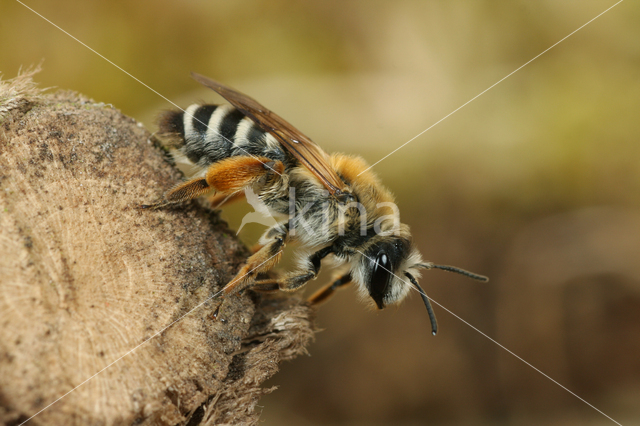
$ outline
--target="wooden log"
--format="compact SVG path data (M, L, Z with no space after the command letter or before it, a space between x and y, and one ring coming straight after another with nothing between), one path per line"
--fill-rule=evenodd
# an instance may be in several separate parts
M69 91L44 94L34 86L31 70L12 80L0 81L0 423L41 425L134 424L155 425L256 424L259 414L254 409L259 397L267 391L260 384L277 371L279 361L301 354L312 336L311 310L296 297L262 296L250 292L224 301L217 320L211 315L221 302L211 296L232 278L249 253L216 214L195 202L179 207L148 211L138 205L158 200L163 192L182 179L142 125L112 107Z

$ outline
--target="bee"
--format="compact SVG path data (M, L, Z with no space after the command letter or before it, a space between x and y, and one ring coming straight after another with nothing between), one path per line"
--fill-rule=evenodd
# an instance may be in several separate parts
M402 301L413 287L419 292L426 307L434 336L437 331L437 322L429 299L417 281L421 269L440 269L461 274L480 281L488 281L486 277L456 267L424 262L411 237L409 227L399 222L399 214L392 193L384 187L362 158L338 153L328 155L308 137L279 116L248 96L223 84L193 72L194 80L216 92L228 101L230 105L191 105L185 110L168 111L160 116L158 136L174 148L175 162L187 164L197 170L193 178L169 190L161 202L147 207L156 207L181 202L214 192L217 199L239 198L245 190L250 189L273 216L283 218L263 234L255 250L234 278L220 292L222 299L248 288L261 291L295 291L317 277L324 259L331 256L337 264L348 265L348 271L338 276L307 299L311 305L317 305L332 296L337 289L354 282L363 299L371 301L379 310ZM294 271L274 276L267 274L280 260L284 248L287 243L297 243L302 254Z

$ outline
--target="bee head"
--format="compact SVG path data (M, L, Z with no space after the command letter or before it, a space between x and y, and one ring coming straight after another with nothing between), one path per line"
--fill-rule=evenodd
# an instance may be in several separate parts
M362 251L360 256L352 267L351 273L355 282L359 285L362 295L371 297L378 308L382 309L388 305L400 302L406 297L412 287L420 293L429 315L433 335L437 334L437 322L429 299L424 291L417 282L421 269L439 269L460 274L481 281L488 281L487 277L470 272L460 268L446 265L437 265L430 262L423 262L420 254L411 242L407 227L401 226L399 234L381 234L373 237L371 243Z
M386 236L378 239L364 251L359 263L358 273L360 280L379 309L382 309L388 305L401 301L406 296L410 289L404 277L404 273L410 258L419 255L408 238L397 236Z

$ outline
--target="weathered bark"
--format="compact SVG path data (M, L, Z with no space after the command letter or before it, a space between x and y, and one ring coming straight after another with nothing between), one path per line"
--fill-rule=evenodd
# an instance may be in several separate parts
M141 203L157 201L164 190L179 182L181 176L167 161L163 151L151 142L150 135L142 126L113 108L68 91L45 96L35 88L30 73L0 83L0 422L16 425L38 413L28 424L255 424L259 416L253 409L259 397L267 391L260 384L277 370L278 361L301 354L312 335L311 311L295 297L261 296L249 292L225 301L216 321L210 316L221 301L210 297L232 278L248 253L215 213L193 203L180 207L150 211L137 208Z

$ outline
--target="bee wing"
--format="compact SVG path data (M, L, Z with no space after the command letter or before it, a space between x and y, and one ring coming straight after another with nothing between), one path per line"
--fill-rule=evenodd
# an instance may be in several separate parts
M328 156L318 145L285 120L250 97L234 89L201 75L191 72L192 76L195 80L218 93L228 101L236 108L250 118L260 127L274 136L285 148L320 180L332 195L340 196L344 191L345 185L330 165L328 161Z

